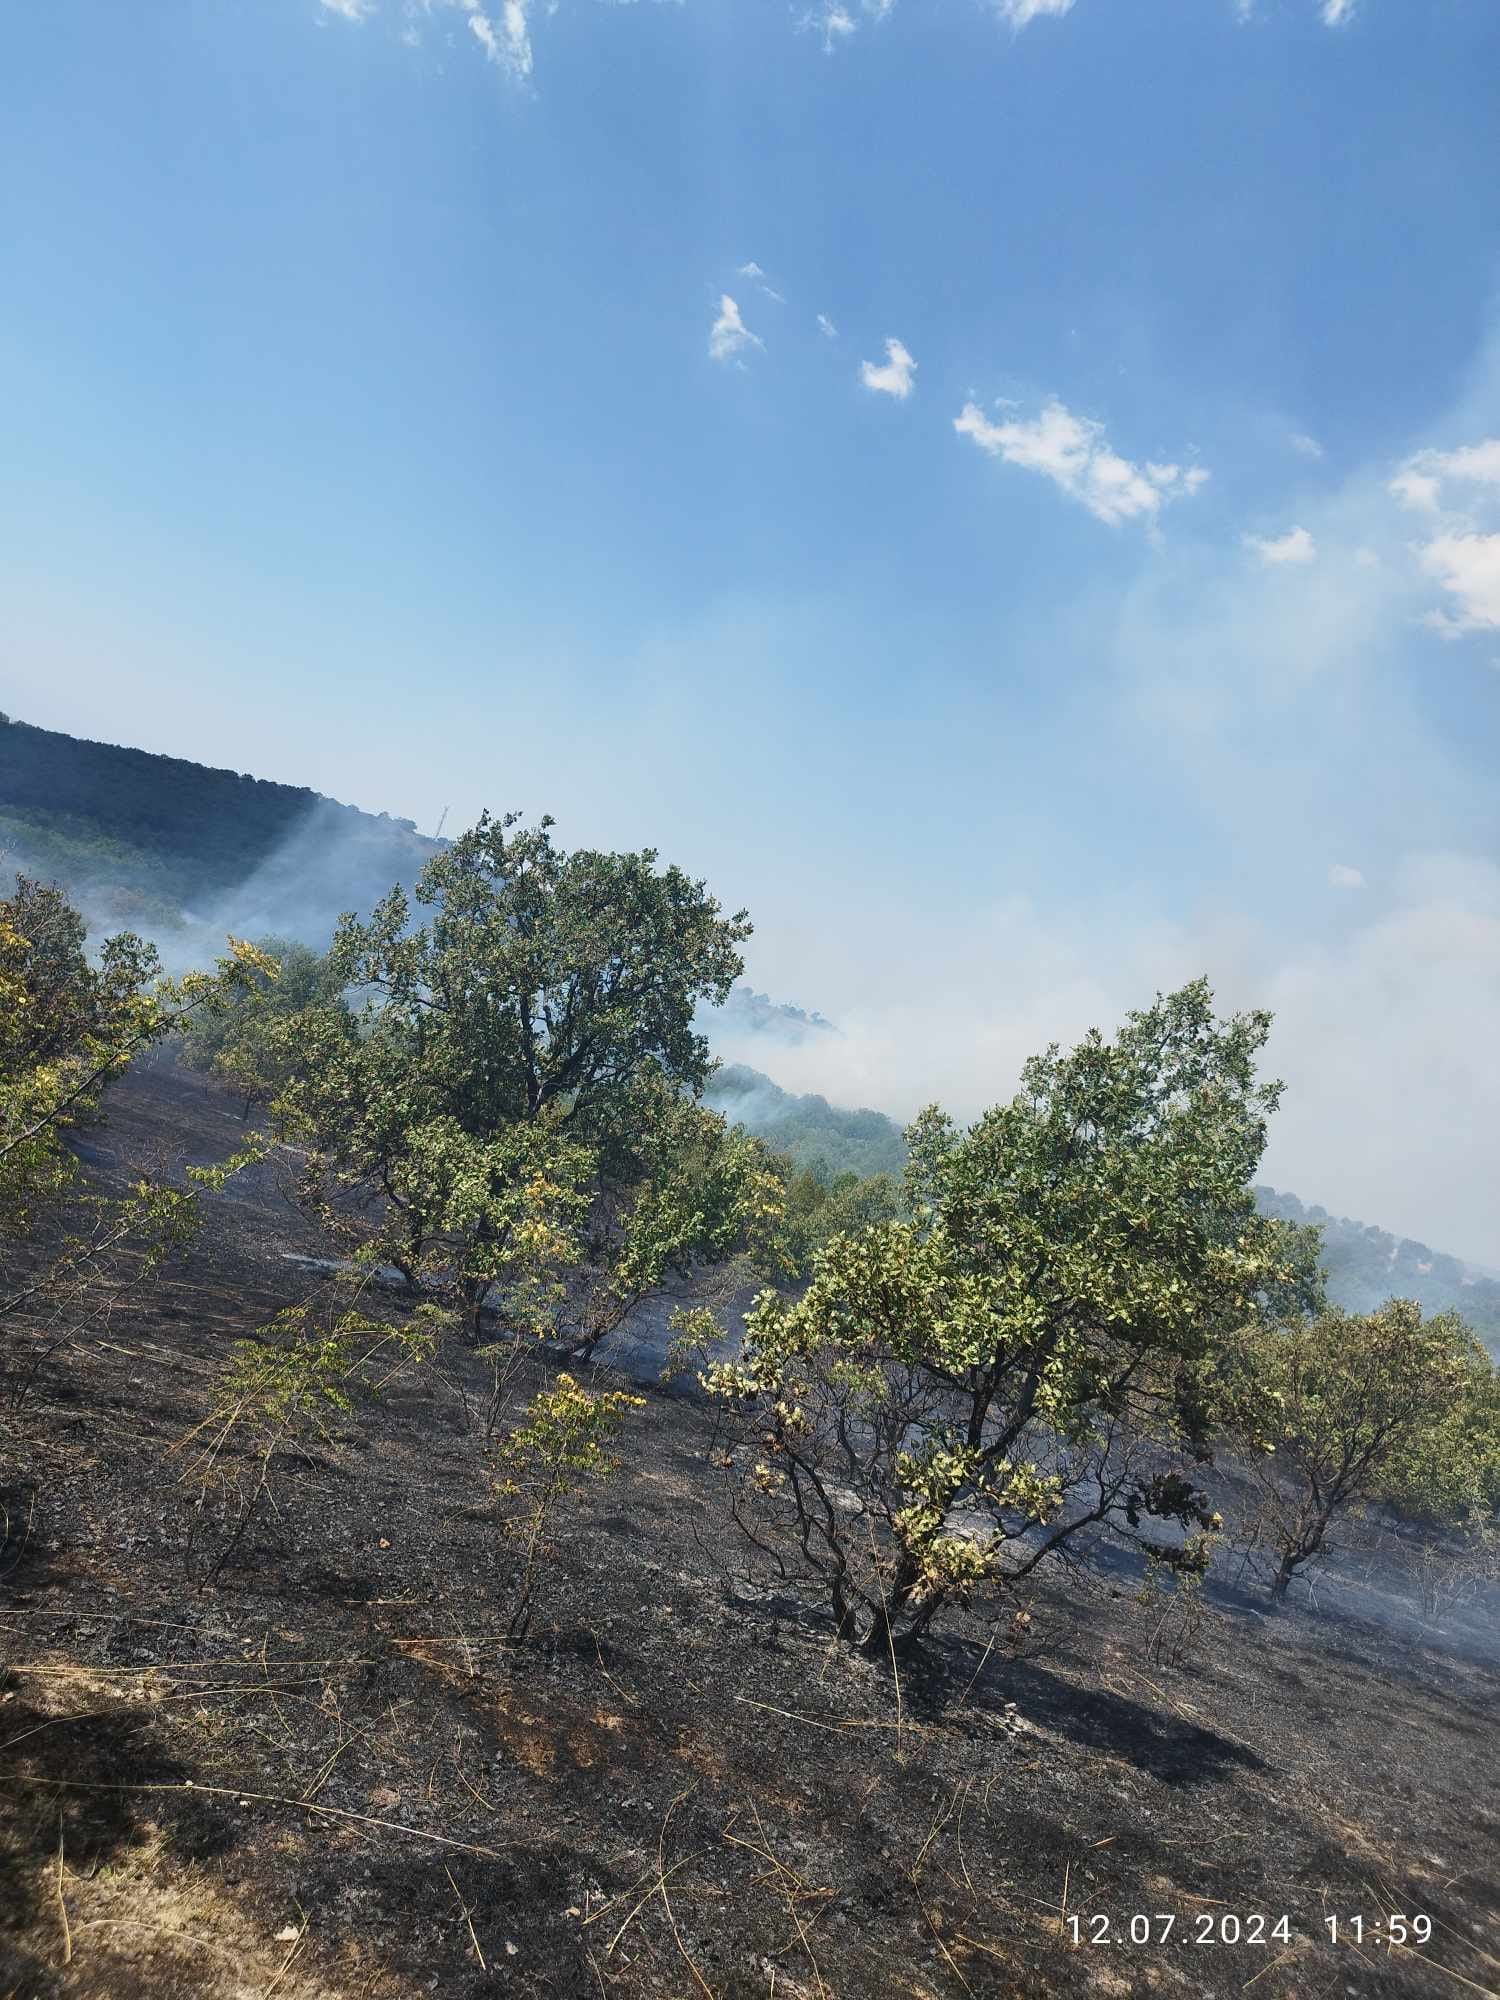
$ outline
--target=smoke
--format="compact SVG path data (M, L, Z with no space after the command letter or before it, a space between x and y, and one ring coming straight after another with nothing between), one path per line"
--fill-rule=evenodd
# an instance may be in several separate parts
M0 860L0 882L23 872L61 885L87 920L92 941L127 929L153 942L167 971L176 974L210 965L224 951L228 935L254 939L272 935L324 949L342 913L365 913L398 882L410 891L425 860L439 845L416 835L410 824L317 798L273 850L228 888L196 864L191 854L116 859L51 835L49 829L9 839Z
M1287 1084L1260 1176L1342 1214L1355 1214L1486 1264L1500 1263L1500 1241L1488 1177L1475 1172L1476 1148L1491 1150L1500 1121L1500 1051L1491 1029L1500 1005L1500 869L1490 862L1439 852L1400 863L1375 909L1338 912L1320 939L1288 945L1248 920L1209 915L1195 922L1149 921L1127 911L1089 916L1044 911L1021 897L1002 903L961 933L916 911L885 913L887 949L875 963L861 959L856 979L829 948L817 993L840 1031L768 1046L725 1017L710 1032L723 1059L765 1068L786 1091L820 1093L839 1105L872 1105L905 1122L931 1100L966 1120L1013 1093L1025 1058L1054 1042L1069 1044L1090 1028L1113 1029L1129 1009L1206 972L1222 1012L1264 1005L1276 1016L1264 1068Z

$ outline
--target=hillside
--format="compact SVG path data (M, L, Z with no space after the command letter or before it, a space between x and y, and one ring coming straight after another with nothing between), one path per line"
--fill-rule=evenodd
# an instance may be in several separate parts
M272 932L322 943L342 910L366 905L398 879L409 882L437 844L418 835L412 822L366 813L306 789L123 746L94 742L0 717L0 873L24 869L65 886L97 929L130 926L190 946L197 936L213 947L227 928L247 935Z
M761 1136L801 1167L809 1167L826 1179L851 1170L863 1177L877 1173L899 1174L906 1163L906 1149L901 1126L883 1113L870 1109L847 1110L834 1106L816 1093L798 1096L780 1089L768 1076L743 1064L726 1065L713 1079L707 1100L732 1121Z
M1256 2000L1430 2000L1493 1989L1497 1820L1486 1758L1499 1691L1480 1600L1418 1624L1398 1577L1367 1552L1343 1552L1296 1616L1266 1617L1236 1588L1236 1561L1210 1582L1184 1649L1161 1652L1162 1605L1121 1552L1099 1545L1072 1581L1038 1580L1023 1629L960 1612L900 1670L846 1653L797 1600L746 1587L708 1414L694 1399L648 1388L615 1483L581 1494L556 1532L534 1629L512 1636L485 1412L493 1377L486 1358L452 1340L435 1368L399 1373L275 1462L271 1505L240 1526L259 1475L256 1445L196 1436L234 1343L310 1292L316 1236L261 1172L208 1197L209 1228L162 1285L111 1320L109 1338L60 1354L48 1323L18 1326L0 1402L0 1454L10 1485L0 1531L0 1992L46 1999L232 2000L476 2000L499 1991L529 2000L886 2000L1067 2000L1251 1992ZM93 1150L102 1184L119 1185L143 1162L219 1159L243 1131L228 1095L159 1061L138 1067L113 1096ZM1333 1946L1326 1913L1429 1912L1430 1952ZM529 1368L507 1391L506 1423L537 1382ZM1144 1908L1161 1916L1131 1949L1129 1914ZM1113 1919L1113 1949L1089 1941L1099 1915Z
M1427 1312L1459 1311L1492 1352L1500 1353L1500 1283L1451 1256L1413 1239L1396 1237L1374 1225L1331 1215L1319 1205L1305 1205L1296 1195L1261 1185L1254 1190L1263 1213L1302 1223L1321 1225L1329 1295L1334 1303L1352 1312L1368 1312L1392 1296L1416 1299Z

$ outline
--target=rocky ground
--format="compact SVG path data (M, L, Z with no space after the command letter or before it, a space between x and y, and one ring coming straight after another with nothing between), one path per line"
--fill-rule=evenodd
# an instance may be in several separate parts
M747 1600L735 1585L707 1413L692 1400L648 1390L616 1481L585 1494L562 1523L528 1638L507 1637L509 1560L496 1535L483 1361L454 1345L275 1470L273 1500L223 1562L246 1465L227 1447L204 1482L200 1426L230 1342L307 1292L320 1246L262 1173L215 1200L206 1237L140 1311L120 1313L93 1344L53 1356L25 1395L24 1337L7 1358L0 1417L0 1996L522 1996L866 1996L1059 1995L1457 1996L1500 1992L1500 1806L1494 1749L1500 1678L1482 1617L1424 1628L1349 1585L1268 1618L1226 1589L1209 1596L1197 1631L1155 1644L1161 1613L1109 1559L1039 1592L1023 1646L963 1618L901 1673L852 1660L791 1604ZM221 1158L237 1138L232 1105L203 1082L158 1065L128 1079L92 1145L93 1172ZM1392 1944L1391 1914L1431 1917L1429 1944Z

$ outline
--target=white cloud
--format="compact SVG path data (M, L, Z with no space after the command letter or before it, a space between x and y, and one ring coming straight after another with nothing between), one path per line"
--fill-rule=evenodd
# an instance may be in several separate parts
M1054 397L1033 420L993 421L972 401L953 422L956 432L970 437L982 450L1011 464L1045 476L1103 521L1113 524L1131 518L1156 519L1164 500L1195 494L1210 477L1205 468L1153 461L1138 466L1109 448L1101 423L1075 415Z
M1428 622L1446 637L1458 637L1467 632L1500 630L1500 533L1485 534L1472 532L1444 534L1434 538L1419 549L1420 566L1452 596L1458 606L1456 614L1440 611L1430 614Z
M1324 24L1330 27L1337 27L1347 22L1353 15L1358 0L1321 0L1321 17Z
M1343 863L1335 863L1330 865L1328 872L1328 881L1332 887L1345 889L1357 889L1365 887L1365 878L1358 868Z
M1248 534L1243 538L1246 545L1256 553L1264 564L1272 566L1289 565L1306 565L1315 560L1317 552L1315 540L1310 532L1302 526L1295 526L1279 537L1260 537Z
M1305 433L1293 433L1289 439L1290 447L1300 455L1318 461L1324 457L1324 448L1318 440Z
M728 362L746 348L763 348L764 342L745 326L737 302L727 294L722 294L719 312L712 326L709 338L709 352L712 358L721 362Z
M1450 594L1454 608L1429 611L1424 622L1447 639L1457 639L1469 633L1500 629L1500 534L1493 531L1496 501L1500 501L1500 438L1491 437L1449 450L1427 449L1410 456L1388 483L1387 491L1407 508L1433 516L1431 537L1414 549L1422 570Z
M1061 17L1071 11L1075 0L997 0L997 9L1001 17L1018 31L1037 19L1044 17Z
M468 27L484 49L489 59L498 63L502 59L499 36L487 16L477 11L472 11L468 13Z
M505 34L505 46L503 59L516 75L528 76L534 66L527 22L527 0L506 0L501 13Z
M534 65L528 20L530 0L502 0L497 19L486 11L483 0L408 0L407 15L431 15L440 7L449 6L463 15L472 36L488 60L522 82L530 77ZM419 46L420 36L411 20L400 38L409 46ZM365 7L370 0L351 0L354 5Z
M1500 438L1492 438L1473 445L1461 447L1446 453L1426 454L1427 462L1444 477L1483 484L1500 486Z
M822 313L817 313L816 320L819 332L826 338L833 339L837 337L837 328L829 317Z
M767 297L776 303L785 304L785 297L770 285L764 270L756 261L751 260L737 267L736 274L749 280Z
M1479 486L1500 486L1500 439L1493 438L1449 451L1427 450L1412 455L1389 482L1388 491L1405 506L1419 511L1436 511L1441 504L1443 482L1450 481Z
M373 0L319 0L323 10L354 22L358 22L367 19L372 10Z
M821 34L825 53L831 54L838 45L853 35L856 29L856 21L839 0L825 0L821 7L803 16L797 25L803 30L815 30Z
M860 378L865 388L904 400L911 394L917 363L899 339L889 338L885 344L887 360L884 364L861 361Z
M1363 568L1372 569L1380 567L1380 558L1374 550L1366 546L1362 546L1355 550L1354 559L1356 565Z
M1439 501L1439 481L1436 476L1416 470L1413 466L1407 466L1390 480L1387 491L1403 505L1414 510L1435 511Z
M796 24L800 31L815 30L821 35L825 52L832 53L834 48L854 35L859 24L842 0L822 0L822 4L802 16ZM862 0L862 12L876 22L883 21L893 10L897 0Z

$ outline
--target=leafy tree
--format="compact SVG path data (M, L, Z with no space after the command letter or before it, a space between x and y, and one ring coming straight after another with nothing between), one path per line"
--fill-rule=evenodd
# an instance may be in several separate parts
M343 982L328 957L295 940L273 936L259 939L254 946L262 964L250 970L238 990L221 1007L200 1012L187 1023L177 1042L185 1065L218 1075L240 1099L242 1119L259 1104L267 1104L289 1082L299 1066L301 1016L322 1010L352 1039L354 1022L343 997Z
M700 1001L720 999L741 968L737 947L750 930L742 912L726 920L702 883L656 863L656 854L563 853L552 842L549 819L531 829L488 816L426 865L416 895L432 917L419 927L400 888L384 899L367 922L343 921L329 958L334 977L365 996L355 1036L327 1012L297 1017L301 1066L275 1107L281 1131L308 1148L307 1195L333 1223L359 1217L370 1253L461 1302L474 1339L490 1306L536 1326L555 1319L571 1300L573 1334L586 1352L669 1270L725 1254L740 1238L767 1231L775 1203L758 1148L694 1102L713 1066L693 1013ZM588 1276L568 1287L569 1270L587 1261Z
M897 1219L905 1212L899 1184L890 1174L876 1174L863 1178L851 1171L834 1176L821 1176L812 1166L794 1173L788 1160L782 1233L788 1259L799 1274L807 1269L816 1251L838 1234Z
M932 1109L910 1131L909 1218L836 1235L817 1256L809 1289L796 1301L765 1292L748 1318L743 1354L703 1377L729 1411L740 1523L765 1558L826 1594L838 1632L877 1653L922 1633L944 1605L979 1588L1012 1585L1094 1522L1136 1533L1145 1514L1203 1532L1218 1524L1182 1462L1207 1451L1210 1362L1218 1334L1262 1310L1273 1288L1292 1286L1309 1247L1284 1225L1257 1216L1249 1187L1281 1086L1257 1083L1254 1064L1270 1026L1263 1012L1216 1020L1204 981L1131 1015L1112 1043L1095 1031L1068 1054L1054 1047L1025 1066L1020 1094L964 1132ZM1156 1545L1181 1565L1203 1561L1201 1542Z
M1265 1320L1246 1327L1231 1349L1230 1373L1238 1391L1237 1418L1262 1496L1260 1530L1277 1557L1270 1596L1281 1602L1298 1570L1328 1549L1330 1529L1340 1516L1383 1498L1416 1519L1459 1522L1500 1499L1496 1373L1465 1323L1453 1312L1426 1318L1416 1302L1394 1299L1368 1315L1332 1310L1290 1323Z
M122 1198L86 1193L70 1138L96 1116L106 1087L138 1055L201 1012L218 1006L261 965L252 948L234 944L218 972L173 983L160 980L154 950L129 934L106 940L95 963L86 955L83 920L59 891L21 876L11 897L0 900L0 1330L22 1319L43 1335L43 1358L84 1323L108 1311L126 1284L150 1276L165 1255L188 1239L196 1225L192 1194L140 1180Z
M195 1447L183 1477L198 1490L189 1540L189 1556L213 1501L218 1501L228 1530L202 1581L213 1582L229 1562L265 1504L275 1505L272 1485L277 1464L291 1453L304 1454L314 1440L332 1441L332 1424L355 1413L355 1396L374 1397L389 1380L429 1358L443 1323L435 1307L420 1307L405 1324L389 1325L366 1313L363 1302L370 1276L359 1272L338 1276L311 1298L284 1309L251 1336L235 1342L217 1382L208 1415L175 1448Z
M761 1141L735 1128L693 1099L673 1093L660 1077L648 1077L626 1102L634 1127L633 1139L620 1132L606 1146L583 1259L588 1275L580 1289L571 1328L575 1357L583 1360L668 1278L686 1278L701 1264L777 1277L790 1276L794 1266L785 1241L785 1190L778 1164Z
M497 1450L503 1476L495 1489L502 1504L502 1533L521 1553L510 1630L513 1636L523 1635L530 1621L539 1569L546 1552L546 1535L559 1507L585 1480L607 1478L618 1468L609 1446L630 1411L644 1407L644 1398L625 1391L589 1392L569 1374L562 1373L529 1404L526 1422L510 1433Z

